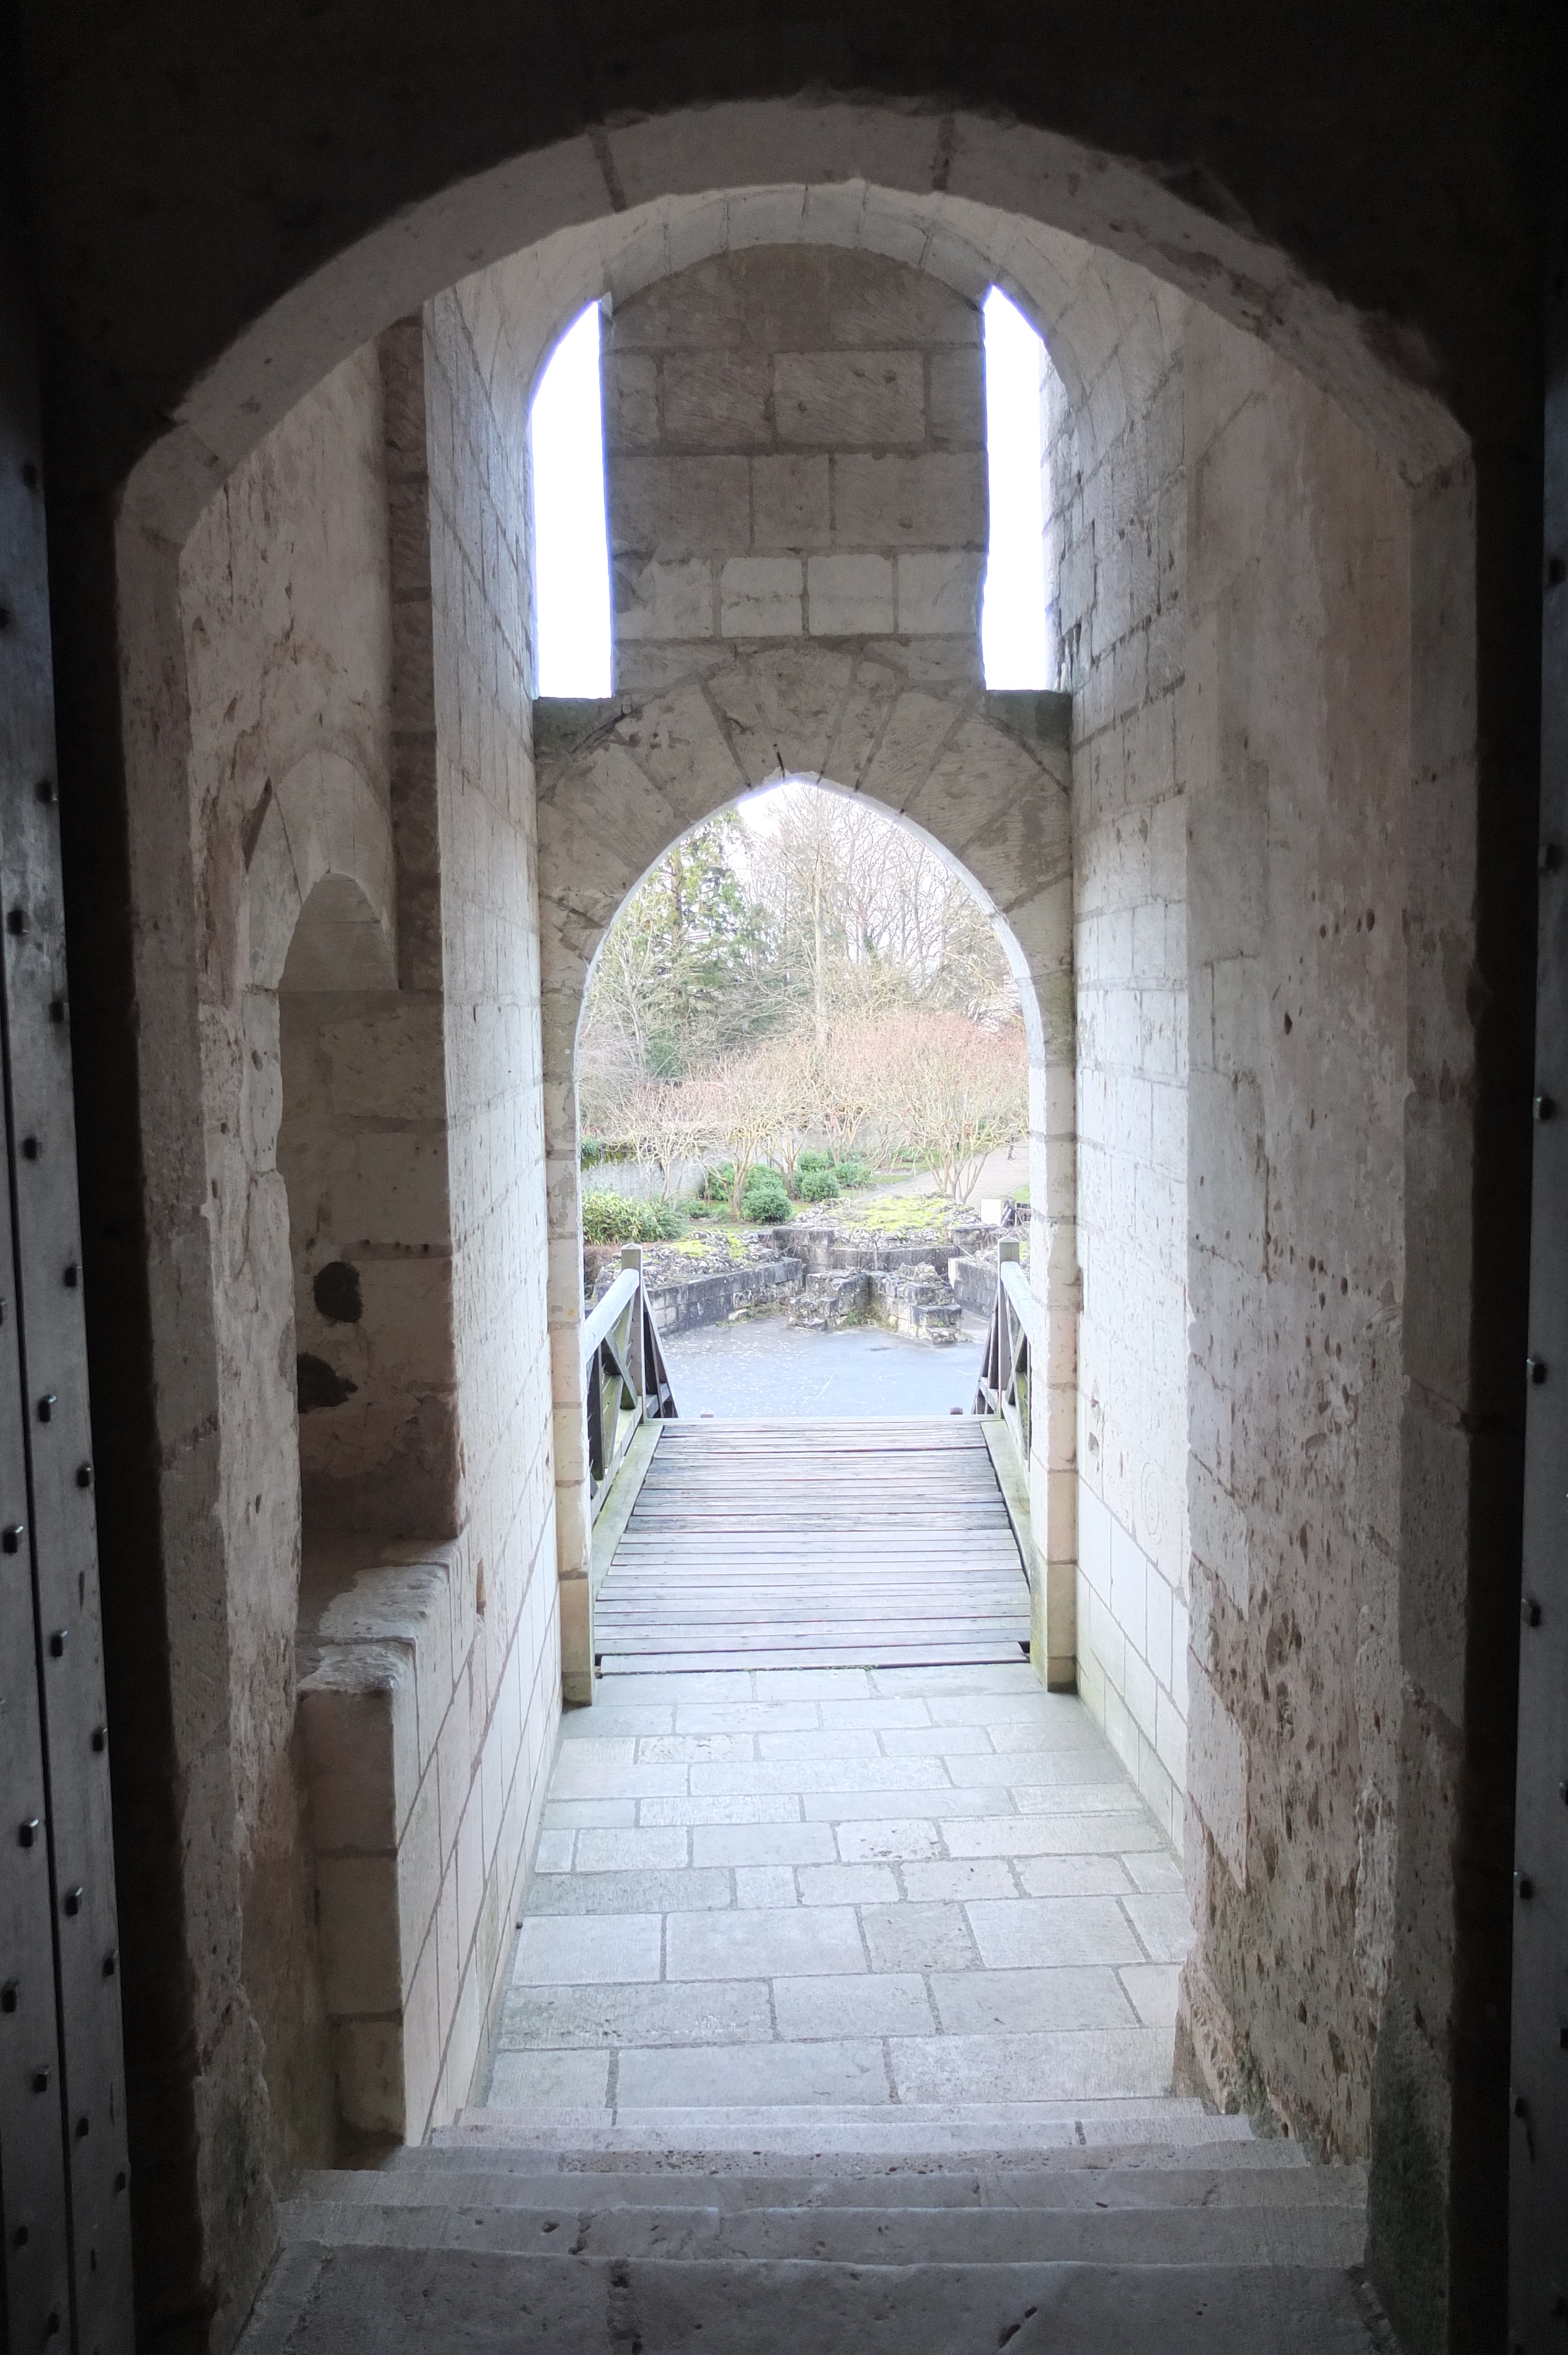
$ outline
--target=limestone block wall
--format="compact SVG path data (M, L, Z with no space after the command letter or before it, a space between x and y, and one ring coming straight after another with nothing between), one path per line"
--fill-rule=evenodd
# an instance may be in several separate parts
M389 630L380 386L373 351L345 361L264 441L205 510L181 555L178 587L185 692L188 867L181 874L193 960L183 979L196 996L201 1060L186 1082L199 1116L199 1189L210 1240L210 1264L189 1263L188 1281L207 1292L213 1356L203 1363L195 1311L185 1311L182 1380L165 1400L170 1478L217 1546L218 1606L205 1609L207 1673L227 1682L228 1753L193 1775L193 1790L221 1776L239 1877L242 1989L228 1995L269 2090L275 2158L285 2164L330 2152L335 2104L317 1957L308 1838L291 1765L300 1530L288 1203L273 1154L279 1114L276 982L302 903L331 865L350 878L380 921L388 919L390 853L387 822ZM203 1470L205 1432L216 1432L215 1463Z
M199 521L181 564L182 614L189 688L193 928L202 943L202 1113L213 1245L218 1493L243 1923L242 1977L254 2064L268 2084L277 2162L329 2161L340 2126L418 2135L465 2100L482 2044L553 1747L559 1687L544 1272L545 1235L524 487L493 410L456 298L360 352L276 429ZM349 1588L357 1599L317 1697L308 1805L291 1764L303 1497L307 1622ZM355 1748L366 1649L402 1645L411 1659L416 1729ZM330 1760L355 1756L357 1793L380 1792L381 1832L351 1870ZM356 1913L344 1888L379 1873L381 1898ZM431 1593L417 1612L408 1599L412 1558Z
M277 1052L281 1091L275 1161L287 1187L293 1297L302 1519L307 1573L346 1531L450 1537L457 1525L457 1455L450 1286L450 1228L440 999L407 997L396 986L391 946L357 887L335 873L317 884L301 912L276 993Z
M1181 757L1188 798L1192 1023L1189 1124L1192 1634L1188 1876L1200 1941L1185 1982L1195 2041L1217 2083L1266 2087L1297 2130L1346 2158L1368 2148L1372 2070L1392 1951L1401 1687L1397 1572L1400 1546L1410 797L1410 520L1404 487L1335 407L1255 342L1194 309L1185 349L1190 558Z
M1048 532L1057 569L1059 656L1075 695L1074 866L1078 1155L1077 1241L1083 1286L1079 1327L1077 1654L1079 1689L1177 1849L1183 1838L1187 1645L1186 1155L1187 1082L1186 819L1177 722L1185 632L1186 500L1182 392L1183 304L1155 292L1101 346L1079 400L1071 406L1047 383Z
M436 799L439 826L454 1337L463 1522L451 1603L454 1655L467 1658L468 1791L442 1860L451 1879L453 1947L443 1926L440 1960L444 2045L430 2119L448 2117L466 2098L500 1992L521 1880L531 1854L559 1718L560 1678L546 1280L546 1247L531 682L527 502L523 445L503 431L461 291L428 306L424 336Z
M461 1985L463 1829L471 1804L471 1709L476 1681L475 1625L461 1607L466 1566L460 1544L430 1550L429 1558L366 1571L302 1625L299 1710L302 1761L312 1821L323 1985L331 2021L341 2121L355 2136L417 2140L438 2112L451 2038L453 1990ZM514 1678L503 1702L514 1741L520 1732L520 1693Z
M878 256L832 247L762 246L710 258L633 293L608 317L604 357L607 464L618 649L645 642L861 635L949 638L977 664L978 601L986 540L984 409L979 312L930 275Z

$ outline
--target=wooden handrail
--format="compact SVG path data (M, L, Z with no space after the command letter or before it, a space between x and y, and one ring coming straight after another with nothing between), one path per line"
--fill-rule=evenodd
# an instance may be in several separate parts
M1019 1261L1019 1246L1015 1239L1003 1238L998 1248L998 1288L973 1410L977 1415L999 1419L1010 1435L1022 1467L1027 1467L1030 1454L1032 1366L1038 1331L1036 1305Z
M581 1348L588 1430L590 1519L596 1519L637 1433L647 1420L674 1419L677 1412L644 1285L641 1249L630 1245L622 1252L622 1269L602 1299L591 1310L582 1327Z
M585 1359L599 1348L624 1308L641 1288L641 1280L640 1269L623 1268L609 1289L593 1307L582 1328L581 1349Z
M999 1281L1029 1335L1032 1347L1035 1344L1038 1331L1037 1305L1022 1268L1017 1262L1002 1261L998 1267Z

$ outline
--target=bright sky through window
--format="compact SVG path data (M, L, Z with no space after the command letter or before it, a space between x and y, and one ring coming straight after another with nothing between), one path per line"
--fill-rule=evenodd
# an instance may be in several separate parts
M599 349L600 313L597 303L580 314L558 342L540 378L531 411L530 435L535 532L535 580L539 695L599 698L611 692L611 619L605 501Z
M992 286L982 305L984 341L990 519L990 544L980 620L985 684L991 688L1040 688L1049 684L1042 480L1042 378L1045 357L1041 339L1005 293Z

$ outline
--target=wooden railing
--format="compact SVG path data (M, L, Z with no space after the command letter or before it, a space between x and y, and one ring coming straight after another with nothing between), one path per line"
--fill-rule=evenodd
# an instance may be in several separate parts
M592 1518L596 1518L638 1430L647 1420L675 1419L677 1412L643 1283L641 1250L630 1245L622 1251L620 1274L588 1316L582 1331L582 1350L587 1411Z
M1034 1302L1020 1261L1020 1243L1008 1236L999 1242L998 1290L973 1411L978 1415L1000 1417L1012 1436L1022 1466L1029 1465L1030 1439L1032 1337L1035 1319Z

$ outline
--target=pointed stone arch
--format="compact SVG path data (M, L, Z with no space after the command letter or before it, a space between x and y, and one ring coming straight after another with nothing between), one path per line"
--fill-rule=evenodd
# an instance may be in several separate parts
M1065 695L990 692L968 678L928 678L885 643L756 643L670 650L659 686L594 702L546 699L535 704L542 1016L550 1247L549 1291L564 1688L567 1699L591 1699L590 1521L580 1337L583 1307L576 1045L592 961L620 911L655 862L694 828L756 787L798 778L864 798L916 830L982 892L1018 982L1030 1057L1030 1199L1045 1209L1046 1241L1032 1254L1032 1273L1050 1380L1030 1471L1035 1558L1029 1565L1040 1666L1068 1681L1074 1656L1076 1253L1075 1245L1073 911L1069 730L1072 699Z

